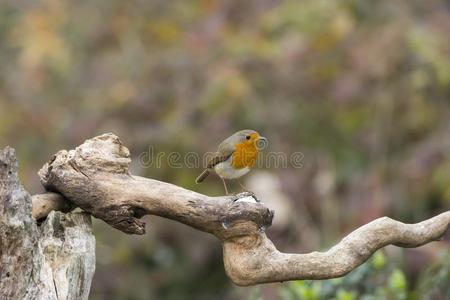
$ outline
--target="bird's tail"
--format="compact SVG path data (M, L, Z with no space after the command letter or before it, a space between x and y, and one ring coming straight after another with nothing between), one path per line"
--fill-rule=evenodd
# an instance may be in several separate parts
M210 173L210 170L209 169L205 169L196 179L196 182L197 184L202 182Z

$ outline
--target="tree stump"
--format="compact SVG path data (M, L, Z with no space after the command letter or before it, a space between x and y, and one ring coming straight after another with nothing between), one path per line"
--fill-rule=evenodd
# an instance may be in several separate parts
M7 147L0 151L0 299L88 299L91 283L95 268L95 239L92 233L91 216L86 213L65 213L52 211L40 225L32 216L32 200L19 181L17 170L17 162L14 149Z

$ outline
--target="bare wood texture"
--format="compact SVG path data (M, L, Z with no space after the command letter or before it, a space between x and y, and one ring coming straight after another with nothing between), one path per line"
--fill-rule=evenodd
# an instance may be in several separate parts
M17 172L17 163L13 149L8 147L0 151L0 299L88 299L89 291L95 268L95 239L91 231L91 219L87 213L72 213L64 215L60 212L51 212L39 228L32 216L32 203L30 195L26 192L19 182ZM54 195L50 197L45 196L40 200L47 199L56 200Z
M37 221L45 219L50 212L54 210L57 211L61 211L65 213L72 211L76 207L72 203L65 199L61 194L57 193L48 192L48 193L34 195L31 197L32 201L32 215Z
M225 267L228 275L239 285L248 285L278 281L283 281L305 279L326 279L340 277L345 275L363 263L377 250L390 244L402 247L417 247L440 239L449 227L450 219L450 212L446 212L417 224L407 224L384 217L375 220L359 228L351 233L336 245L326 252L314 252L306 254L292 254L279 252L265 234L255 234L251 236L238 238L231 241L225 241L223 245Z
M227 274L236 284L245 285L299 279L322 279L343 276L367 260L375 250L391 244L403 247L415 247L440 239L450 224L450 211L416 224L405 224L385 217L376 220L356 230L327 252L314 252L307 254L288 254L279 252L265 234L263 230L272 224L273 212L260 203L238 201L233 197L210 197L170 184L129 174L130 154L128 150L114 134L105 134L86 141L74 150L58 152L38 173L46 190L59 193L78 206L123 232L142 235L145 231L144 223L138 219L146 214L153 214L175 220L216 236L223 243L224 263Z
M94 216L103 220L112 226L126 233L141 234L145 233L144 223L138 219L146 214L151 214L161 216L181 222L200 230L211 233L223 239L228 237L249 234L259 227L270 226L273 214L269 209L258 203L235 202L233 197L210 197L164 182L131 175L128 168L131 161L129 151L114 134L106 134L88 140L74 150L68 151L64 150L60 151L38 172L44 186L47 190L60 193L76 205L89 212Z

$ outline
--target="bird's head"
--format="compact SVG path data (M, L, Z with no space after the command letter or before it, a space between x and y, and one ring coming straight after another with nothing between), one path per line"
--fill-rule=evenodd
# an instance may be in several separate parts
M236 146L243 146L246 148L250 147L255 148L260 151L261 150L262 150L266 147L268 143L267 138L264 137L260 135L257 131L253 130L245 129L247 130L242 130L237 132L230 137L233 142Z

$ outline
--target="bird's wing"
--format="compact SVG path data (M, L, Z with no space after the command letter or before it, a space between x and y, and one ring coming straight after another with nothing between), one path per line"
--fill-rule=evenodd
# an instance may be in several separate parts
M224 153L218 152L214 153L212 157L208 160L207 167L208 168L212 168L219 163L225 161L232 155L234 151L229 153Z
M213 156L209 159L207 164L207 168L212 168L219 163L225 161L234 153L235 149L235 147L230 143L226 143L226 139L224 142L220 144L217 152L213 154Z

